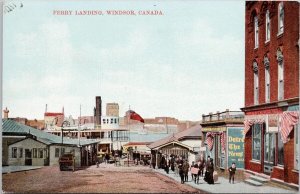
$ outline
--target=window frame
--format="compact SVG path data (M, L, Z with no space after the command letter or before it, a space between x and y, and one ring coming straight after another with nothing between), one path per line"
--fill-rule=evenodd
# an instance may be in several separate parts
M258 16L256 16L258 15L254 16L254 49L257 49L259 46L259 33L258 20Z
M266 35L265 33L266 37L265 43L266 43L270 41L271 33L271 28L270 13L268 9L266 12L266 24L265 29L266 27L265 31L266 29Z
M265 100L268 104L270 101L270 69L271 68L267 67L265 69Z
M284 165L284 145L281 138L281 134L282 133L278 132L277 141L277 158L276 160L277 166L283 167ZM279 146L282 145L282 151L283 149L282 155L283 153L282 157L279 157L280 152L279 151ZM280 162L279 161L280 158L282 158L282 163Z
M44 149L43 148L39 148L38 151L38 158L44 158Z
M55 158L58 158L60 155L60 148L55 148Z
M283 2L280 2L278 5L278 35L280 35L284 33L284 7Z
M33 157L31 158L38 158L37 152L37 148L33 148L32 153L33 151Z
M251 154L252 160L259 161L261 161L262 155L262 134L263 128L262 124L253 124L252 127L252 152ZM259 157L257 158L254 157L254 139L259 139L259 150L258 154L259 152ZM254 135L256 131L257 129L259 132L257 137L254 136Z
M18 158L19 156L19 158L23 158L23 148L19 148Z
M284 98L284 64L283 59L282 61L278 61L278 100L283 100Z
M258 105L259 103L259 78L258 71L254 71L254 105Z
M12 147L12 153L11 157L13 158L17 158L18 154L17 150L19 149L16 147Z

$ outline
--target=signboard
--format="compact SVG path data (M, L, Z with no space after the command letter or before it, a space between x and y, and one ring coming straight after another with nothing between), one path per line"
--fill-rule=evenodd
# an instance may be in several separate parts
M279 121L278 116L278 114L272 114L268 115L268 125L267 123L268 128L267 131L270 132L278 132L278 119Z
M203 127L202 130L202 132L213 132L226 131L226 127Z
M233 161L234 162L235 162L237 168L244 168L244 147L243 128L228 127L227 136L228 155L228 167L230 167Z

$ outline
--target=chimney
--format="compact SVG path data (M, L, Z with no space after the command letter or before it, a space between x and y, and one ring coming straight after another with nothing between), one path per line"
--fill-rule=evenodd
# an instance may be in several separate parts
M4 114L4 119L8 119L8 115L9 111L7 108L7 106L5 110L3 110Z

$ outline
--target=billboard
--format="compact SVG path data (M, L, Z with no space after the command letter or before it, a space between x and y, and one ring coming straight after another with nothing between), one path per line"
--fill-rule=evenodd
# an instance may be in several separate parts
M229 127L227 131L227 135L228 155L228 167L230 167L233 161L234 163L235 161L237 169L238 168L244 168L244 143L243 130L245 129L241 128Z

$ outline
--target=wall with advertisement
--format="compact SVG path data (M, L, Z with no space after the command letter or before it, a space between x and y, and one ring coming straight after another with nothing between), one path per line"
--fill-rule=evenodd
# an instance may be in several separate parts
M244 168L244 139L243 132L244 128L230 127L228 127L227 132L227 137L228 155L228 168L231 166L232 162L235 162L237 168Z

